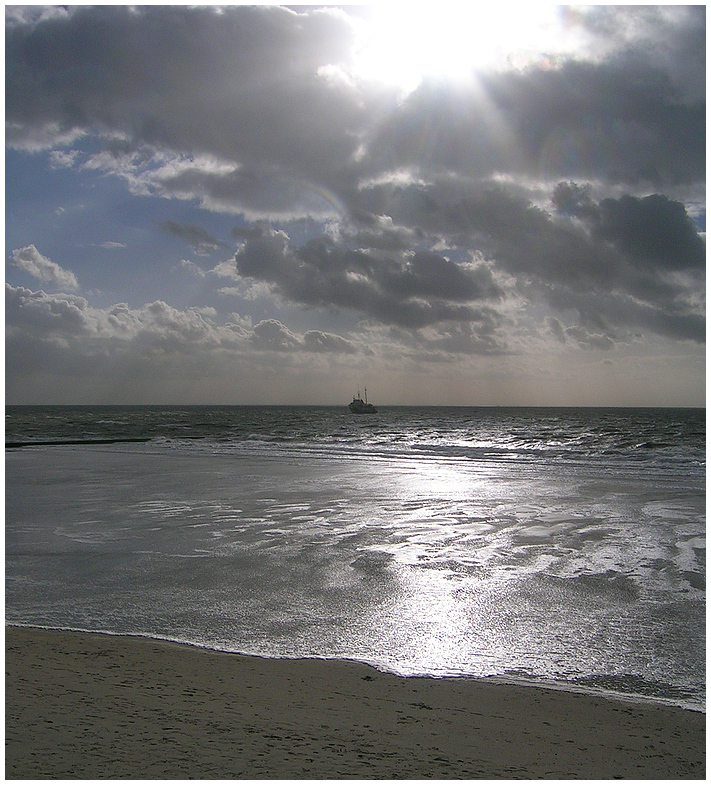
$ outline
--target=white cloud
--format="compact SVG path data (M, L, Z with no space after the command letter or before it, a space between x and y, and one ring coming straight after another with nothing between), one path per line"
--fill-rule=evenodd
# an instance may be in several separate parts
M78 289L78 283L76 277L71 271L63 269L62 267L41 254L33 244L25 247L13 250L12 257L15 266L39 280L53 283L64 288L74 290Z
M126 248L126 244L114 241L107 241L96 244L100 247L107 250L113 250L117 249Z
M94 356L149 355L184 355L205 353L217 356L225 352L235 355L249 354L255 350L352 354L358 350L355 344L337 335L310 330L304 335L294 333L276 319L262 320L252 328L250 319L233 313L222 325L217 320L218 312L212 307L177 309L159 300L134 309L121 302L104 309L91 306L85 298L63 293L51 294L6 284L6 338L11 347L20 347L26 342L64 348L86 358Z
M353 354L357 353L358 349L352 342L339 336L315 330L308 331L302 336L296 335L277 319L265 319L255 325L252 333L251 340L256 347L265 351Z
M51 152L50 157L50 164L56 168L67 168L73 166L75 163L79 154L79 150L64 151L66 150L56 150Z
M181 259L177 268L186 272L190 275L197 278L203 278L207 275L203 269L193 262L185 259Z

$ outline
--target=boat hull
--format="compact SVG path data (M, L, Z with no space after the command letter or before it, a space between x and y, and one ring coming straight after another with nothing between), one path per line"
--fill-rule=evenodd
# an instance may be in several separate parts
M349 410L353 413L360 414L373 414L377 413L378 409L371 404L356 399L348 405Z

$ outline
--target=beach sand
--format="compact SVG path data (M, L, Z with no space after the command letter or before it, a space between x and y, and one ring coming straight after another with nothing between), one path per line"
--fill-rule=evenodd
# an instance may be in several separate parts
M503 685L475 679L400 678L357 663L316 660L275 660L221 653L148 639L6 627L6 778L131 778L361 779L484 778L705 778L705 713L532 687Z

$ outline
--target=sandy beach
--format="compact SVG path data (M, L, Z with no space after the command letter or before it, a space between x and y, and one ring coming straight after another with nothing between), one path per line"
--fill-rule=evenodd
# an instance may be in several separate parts
M6 778L204 778L357 779L486 778L705 778L705 714L669 707L609 700L601 697L469 679L400 678L357 663L314 660L274 660L220 653L148 639L6 627Z

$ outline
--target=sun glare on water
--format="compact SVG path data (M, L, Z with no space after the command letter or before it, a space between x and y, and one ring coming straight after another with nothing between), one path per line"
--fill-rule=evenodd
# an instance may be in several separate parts
M405 92L413 91L424 78L431 77L453 80L470 78L476 71L504 66L521 67L571 46L569 33L562 22L561 7L551 5L525 4L454 3L435 5L414 4L406 5L383 3L372 6L363 26L361 44L356 54L355 70L359 76L398 86Z

